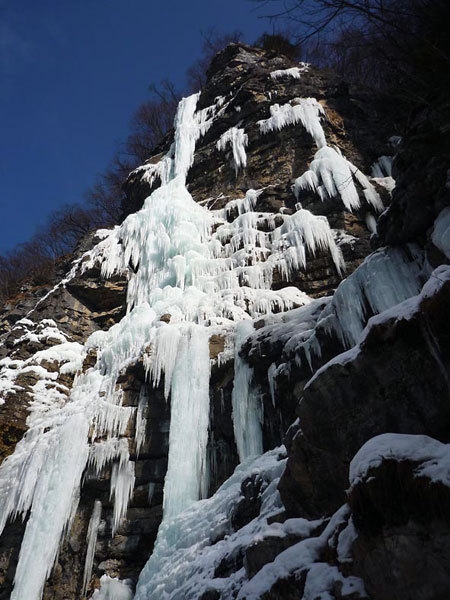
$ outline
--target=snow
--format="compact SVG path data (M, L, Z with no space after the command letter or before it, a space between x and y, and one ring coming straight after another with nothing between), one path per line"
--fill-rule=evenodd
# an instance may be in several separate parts
M65 343L68 340L65 334L59 330L55 322L50 319L44 319L37 323L34 323L28 319L23 319L21 323L22 328L25 329L25 333L14 341L14 346L25 343L45 344L51 341L52 343L57 342Z
M350 463L349 479L351 487L366 480L370 475L370 470L379 467L384 460L407 461L417 464L414 472L416 477L425 477L434 482L438 482L450 487L450 444L444 444L426 435L414 435L386 433L372 438L362 446Z
M337 544L337 554L338 560L340 564L351 563L353 560L353 553L352 548L353 542L358 538L358 533L355 527L354 522L352 517L350 515L348 522L346 526L339 534Z
M232 148L233 160L236 176L240 167L246 167L247 159L245 148L248 144L248 136L242 128L232 127L221 135L216 145L219 151L224 151L229 144Z
M304 362L309 365L312 371L312 358L320 355L321 349L316 336L315 328L325 306L330 302L332 298L322 298L314 300L302 307L294 309L288 312L274 315L266 316L264 320L265 325L253 333L249 338L250 356L255 352L265 352L266 345L271 346L276 343L283 345L280 357L281 364L276 368L271 367L268 375L272 380L273 392L272 400L276 395L275 383L277 375L283 370L285 364L292 360L300 367Z
M294 125L300 122L306 130L313 138L318 148L326 146L325 135L319 118L324 115L324 110L320 103L314 98L296 98L291 102L283 105L275 104L270 106L270 118L258 122L261 134L266 134L272 131L280 130L285 127L290 125Z
M291 77L295 79L300 79L302 74L308 72L309 68L309 63L300 63L300 66L281 70L276 70L270 73L270 77L275 80L286 77Z
M349 506L345 505L332 516L327 526L318 537L310 537L295 544L279 554L274 561L267 564L251 579L243 585L237 596L237 600L259 600L265 593L269 592L275 583L281 579L294 577L299 580L301 576L306 576L304 592L302 598L309 600L315 600L319 598L330 600L334 597L333 590L337 584L342 586L341 592L343 596L358 592L361 597L367 597L362 580L353 576L345 576L334 566L320 562L330 539L339 527L349 519Z
M435 221L432 233L432 240L434 245L441 250L450 261L450 207L446 207L439 214Z
M31 402L29 408L30 414L26 422L30 428L45 417L45 413L65 404L69 394L69 389L58 381L60 374L74 374L81 369L84 349L82 345L76 342L68 342L66 336L59 331L55 323L45 320L36 324L29 320L22 320L16 327L26 328L26 332L19 338L25 346L30 343L46 345L51 338L52 343L58 340L64 340L59 344L36 352L26 360L13 360L8 357L0 361L0 404L3 404L7 396L25 389L22 385L15 383L21 376L29 374L39 378L37 382L27 389ZM56 371L50 371L41 365L49 363L55 365Z

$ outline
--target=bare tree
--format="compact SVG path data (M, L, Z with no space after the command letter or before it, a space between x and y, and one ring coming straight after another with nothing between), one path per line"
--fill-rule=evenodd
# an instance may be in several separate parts
M204 32L200 32L203 39L201 56L187 69L187 87L190 92L197 92L206 84L206 74L212 60L217 53L225 48L229 43L238 42L242 39L242 32L237 30L227 33L218 33L215 28L211 28Z
M436 85L442 84L442 77L447 82L450 69L450 37L447 32L450 19L450 3L446 0L249 0L261 4L266 17L273 21L286 19L297 26L297 41L311 48L315 44L312 54L320 57L317 46L327 47L321 59L329 66L355 78L358 71L363 78L375 74L372 83L380 85L390 85L398 89L402 87L412 100L422 102L429 91Z
M150 157L153 149L162 140L164 136L173 126L173 122L177 107L181 98L181 94L170 80L165 79L158 85L152 83L149 87L151 94L151 98L139 106L131 121L131 132L127 139L125 146L125 152L136 164L140 164Z

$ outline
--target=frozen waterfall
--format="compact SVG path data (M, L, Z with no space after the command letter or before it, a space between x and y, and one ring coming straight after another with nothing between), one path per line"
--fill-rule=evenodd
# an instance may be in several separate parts
M177 516L207 494L209 484L206 457L209 428L210 337L219 333L227 337L228 348L235 348L235 381L232 401L234 428L240 461L262 453L262 405L259 391L252 387L252 371L238 353L253 327L251 319L308 305L312 299L293 286L272 290L273 274L287 282L318 252L328 252L337 273L344 271L343 255L325 217L316 216L299 205L294 213L274 215L257 209L260 190L248 190L245 197L231 199L223 209L210 210L194 201L186 186L186 177L194 159L195 145L225 108L223 100L197 111L198 93L181 100L175 120L174 144L158 164L144 167L149 182L158 177L162 185L145 200L143 208L109 232L102 232L102 241L74 265L73 275L96 264L106 278L118 272L128 276L127 315L107 331L98 331L91 335L83 349L71 348L79 368L70 397L35 395L31 401L27 433L0 467L0 534L8 518L29 515L19 557L11 600L39 600L65 534L69 530L78 505L83 472L88 465L98 475L105 466L111 467L110 495L114 505L112 529L114 535L126 514L135 484L134 462L125 433L130 422L136 423L135 444L137 453L144 446L147 393L142 390L137 408L125 406L116 378L135 362L141 361L152 386L164 385L164 395L171 408L168 466L164 487L164 515L154 554L184 533L171 524ZM319 148L309 173L296 186L300 188L319 186L331 196L338 190L349 207L358 207L356 189L343 196L342 182L351 166L327 146L320 120L324 108L311 97L291 105L273 106L270 118L260 122L261 134L298 122L310 133ZM242 128L228 130L215 144L222 150L230 144L236 168L245 168L247 136ZM88 586L102 507L96 502L89 528L84 587ZM109 590L118 589L124 598L131 594L128 586L107 578L97 598L109 597ZM97 353L96 365L81 373L82 359L91 350ZM65 337L51 352L69 352Z

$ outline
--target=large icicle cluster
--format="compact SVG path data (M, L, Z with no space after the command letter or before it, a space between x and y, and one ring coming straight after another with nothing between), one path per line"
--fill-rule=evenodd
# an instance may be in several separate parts
M292 102L282 105L275 104L270 107L270 112L271 116L265 120L259 121L260 131L264 134L276 130L280 130L285 127L300 122L306 130L313 138L316 144L320 148L327 145L324 132L320 122L320 116L324 115L324 110L321 104L314 98L295 98Z
M346 209L352 211L359 208L361 204L358 192L354 183L354 179L360 184L366 201L379 213L383 208L383 204L379 195L367 177L349 161L343 157L339 149L317 144L319 148L314 157L309 169L305 173L295 180L294 187L294 192L297 198L302 190L308 189L314 191L322 201L327 199L340 197Z
M321 200L340 197L347 210L352 211L360 207L360 198L354 183L354 179L359 183L366 201L379 213L383 208L383 204L377 191L367 177L349 161L343 157L339 149L328 146L320 119L326 114L323 106L314 98L296 98L291 102L281 106L277 104L270 106L270 118L258 122L261 133L265 134L300 122L314 140L318 149L309 168L304 174L297 178L294 184L294 192L297 198L302 190L308 189L317 193Z

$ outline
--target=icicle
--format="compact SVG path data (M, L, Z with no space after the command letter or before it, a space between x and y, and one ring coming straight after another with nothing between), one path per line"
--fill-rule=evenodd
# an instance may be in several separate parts
M102 440L93 444L90 448L88 466L93 466L97 476L99 476L106 465L114 460L118 460L120 464L122 464L129 460L129 452L128 443L126 438L111 438L106 440Z
M248 136L243 129L232 127L223 134L219 139L216 146L219 151L225 150L227 145L230 144L232 148L234 166L236 175L240 167L245 167L247 163L245 148L248 144Z
M276 404L276 379L275 379L277 372L277 367L275 363L271 363L267 374L272 403L272 404L275 408Z
M400 249L379 249L368 257L357 270L340 284L321 317L322 321L329 321L331 329L337 333L345 347L349 348L356 344L371 314L377 314L419 293L422 285L422 280L427 270L422 267L423 258L419 254L414 257L415 249L412 245L409 249L412 256Z
M153 498L156 486L157 485L153 482L150 482L148 485L148 501L149 505L151 505Z
M95 547L97 539L98 530L101 518L102 504L100 500L95 500L93 509L88 527L87 536L87 548L85 562L83 581L82 596L86 596L87 589L92 573L92 569L95 551Z
M195 110L200 93L198 93L182 99L179 104L174 124L175 128L175 145L174 178L180 176L184 182L188 171L193 162L194 158L195 145L198 139L206 133L211 126L213 121L213 116L216 109L216 105L211 106L196 113Z
M394 156L381 156L372 166L372 177L379 178L392 177L392 167Z
M324 146L317 151L313 160L310 165L310 170L297 179L294 184L294 191L297 198L301 190L308 189L318 192L320 181L323 185L326 194L329 198L340 197L345 206L349 211L359 208L360 202L358 194L354 185L351 171L348 162L335 150L329 146ZM321 198L324 199L322 192Z
M112 528L112 536L114 536L122 520L125 516L127 511L128 505L133 493L135 478L135 466L134 462L129 460L122 462L114 463L112 470L111 477L110 498L114 497L114 510Z
M153 383L154 387L158 386L160 382L162 374L164 373L164 395L167 401L169 395L172 378L176 363L178 348L181 336L179 325L170 325L170 323L166 325L161 324L161 326L155 333L151 354L144 357L144 366L146 370L146 374Z
M349 161L347 161L353 175L362 187L364 196L367 202L373 206L378 213L382 212L384 208L383 203L378 193L372 184L366 176L356 167Z
M377 229L377 222L375 217L373 214L368 212L365 216L365 220L367 228L371 233L376 233Z
M168 153L159 161L155 163L147 163L139 167L132 172L129 176L139 176L151 186L157 178L160 180L161 185L166 185L173 175L173 160L175 148L173 143Z
M263 451L262 434L262 400L257 390L252 387L253 371L239 355L243 343L253 330L253 325L251 321L245 320L237 324L235 336L235 368L234 383L232 395L232 411L234 431L239 457L241 462L252 456L260 455Z

